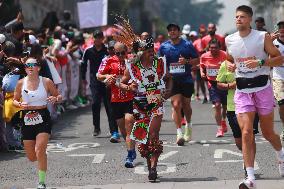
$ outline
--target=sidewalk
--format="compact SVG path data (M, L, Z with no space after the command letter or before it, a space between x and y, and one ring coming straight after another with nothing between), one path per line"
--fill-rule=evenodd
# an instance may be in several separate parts
M99 185L78 186L58 187L48 187L48 189L237 189L240 181L236 180L224 180L222 181L213 181L191 182L174 182L152 183L135 183L121 184ZM257 180L257 189L284 189L284 177L283 179L277 180Z

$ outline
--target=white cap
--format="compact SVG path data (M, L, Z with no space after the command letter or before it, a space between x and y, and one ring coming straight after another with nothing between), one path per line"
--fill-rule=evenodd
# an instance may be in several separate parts
M29 40L30 44L34 44L39 42L38 41L37 38L33 35L29 35Z
M191 26L188 24L184 25L183 28L182 33L185 34L189 34L191 29Z
M0 34L0 44L4 43L6 39L5 35L4 34Z
M194 37L198 36L198 33L195 31L191 31L189 35L192 36L196 36Z
M36 65L37 61L35 58L34 58L28 58L25 63L35 63Z

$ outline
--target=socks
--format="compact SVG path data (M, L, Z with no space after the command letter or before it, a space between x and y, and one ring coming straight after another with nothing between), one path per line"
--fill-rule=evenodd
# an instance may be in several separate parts
M255 180L254 169L253 167L247 167L246 170L247 171L248 179L253 180Z
M38 174L39 176L39 183L45 184L43 183L45 183L46 171L39 170Z
M278 160L284 160L284 148L282 147L283 148L279 151L276 151Z
M182 130L183 129L179 128L177 130L177 135L182 135Z
M185 125L185 128L192 128L192 124L193 123L189 122Z

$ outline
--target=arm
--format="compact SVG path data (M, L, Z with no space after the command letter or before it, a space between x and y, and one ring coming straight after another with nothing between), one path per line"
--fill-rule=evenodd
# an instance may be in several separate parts
M165 81L166 87L162 94L163 98L166 99L170 98L172 89L173 87L173 82L171 74L170 75L167 68L166 73L166 74L163 80Z
M86 75L88 63L88 49L86 49L83 55L82 61L83 59L81 66L81 70L82 80L85 81L86 79Z
M16 86L14 93L13 105L19 108L27 109L28 107L27 102L21 102L20 100L22 96L21 95L22 87L23 83L23 79L19 80Z
M265 36L264 46L264 50L270 55L270 58L266 59L264 64L263 65L263 66L267 66L271 67L280 66L283 64L284 60L284 58L279 51L275 45L274 45L272 40L269 34L267 33Z
M52 95L48 97L47 100L48 102L53 103L51 104L57 103L62 101L62 97L58 91L55 85L51 80L47 78L43 78L44 80L44 82L46 86L47 92L51 94Z

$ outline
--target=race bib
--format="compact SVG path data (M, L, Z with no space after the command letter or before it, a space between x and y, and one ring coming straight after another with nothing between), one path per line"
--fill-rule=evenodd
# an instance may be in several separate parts
M184 64L176 63L171 63L169 69L170 69L170 73L172 74L185 73L185 65Z
M155 91L150 91L146 92L146 96L148 104L155 103L160 103L162 99L162 97L160 91L161 90L157 90Z
M218 75L218 73L219 69L206 69L207 73L207 76L213 76L213 77Z
M251 69L246 66L244 62L239 62L239 64L237 64L239 71L244 73L251 72L249 73L256 72L258 68L256 67L257 68L253 68Z
M41 115L36 111L29 111L26 115L25 113L24 120L25 125L36 125L44 122L43 121L43 120Z
M138 142L145 144L147 143L149 132L150 123L150 119L145 118L147 119L142 119L135 122L133 126L133 128L130 135L130 139L131 139Z

